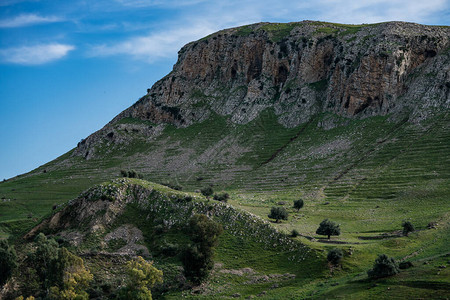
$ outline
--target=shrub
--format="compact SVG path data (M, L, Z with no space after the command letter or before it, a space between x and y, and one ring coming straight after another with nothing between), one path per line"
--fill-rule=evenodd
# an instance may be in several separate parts
M278 224L279 220L287 220L288 218L288 213L285 208L281 207L272 207L271 210L270 214L268 216L269 218L274 219L275 219Z
M404 261L404 262L399 263L399 269L407 269L414 266L412 262L408 261Z
M408 221L404 221L402 224L403 230L403 234L404 236L408 236L409 233L415 231L415 229L412 223Z
M291 232L291 237L295 237L294 238L298 236L299 236L299 232L295 229L294 228Z
M171 183L166 183L168 184L164 184L168 187L175 190L181 191L183 188L182 186L177 184Z
M119 293L118 299L152 299L152 295L150 289L157 283L163 283L163 272L159 270L153 266L153 262L148 262L139 255L137 258L127 262L127 266L128 282L126 287L122 289Z
M195 284L199 284L207 278L211 269L212 269L214 264L213 260L215 248L218 242L218 236L224 231L221 225L211 220L206 215L198 214L192 217L189 222L188 232L192 243L183 253L182 260L185 275L189 280Z
M327 218L320 223L319 227L316 231L316 234L329 236L328 237L329 240L331 235L336 235L336 236L340 235L340 230L339 225L332 221L329 221Z
M327 261L331 264L336 266L339 265L343 257L343 253L341 249L335 248L328 252L327 259Z
M210 187L206 187L202 189L201 190L202 195L206 196L208 198L214 193L213 189Z
M59 276L60 285L56 286L52 286L50 290L50 299L66 300L77 299L84 299L88 300L89 296L85 290L87 289L91 280L92 282L93 276L89 270L85 268L83 259L75 255L63 247L59 250L58 269L57 275Z
M304 205L304 201L301 199L297 200L295 200L293 204L293 208L297 209L298 212Z
M125 170L120 170L120 176L130 178L137 178L142 179L143 177L143 175L139 173L138 173L134 170L127 171Z
M0 240L0 287L9 279L12 274L12 273L17 267L17 258L16 253L13 247L8 245L10 244L5 240Z
M395 258L389 258L387 255L383 254L379 255L377 259L376 259L372 269L367 272L369 278L381 278L391 276L396 274L399 273L399 268L397 264L394 259Z
M227 201L229 198L229 194L225 192L217 194L215 194L213 198L215 200L220 201L227 202Z

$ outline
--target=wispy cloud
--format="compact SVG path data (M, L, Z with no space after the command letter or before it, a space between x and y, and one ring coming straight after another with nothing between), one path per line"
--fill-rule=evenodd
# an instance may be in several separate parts
M90 56L111 56L115 55L128 56L151 63L161 58L175 57L178 50L186 43L198 39L218 30L261 21L276 22L282 22L301 21L306 19L355 24L398 20L422 23L432 23L436 14L450 9L447 0L400 0L396 1L386 0L362 0L358 1L342 0L293 1L282 0L275 2L267 0L240 0L216 1L192 0L170 0L166 1L154 0L147 1L141 0L116 0L120 5L137 8L145 6L158 6L164 10L171 11L174 4L185 5L181 10L177 10L178 16L177 20L170 22L166 20L155 25L148 34L143 34L118 41L111 41L92 47L90 51ZM165 28L160 31L156 28Z
M68 54L68 52L75 49L75 47L71 45L67 45L55 43L51 44L30 46L18 47L14 48L0 49L0 57L1 61L9 63L25 65L38 65L47 63L56 60L60 59Z
M63 21L63 19L55 16L42 16L34 14L24 14L8 19L0 20L0 28L7 28L22 27L34 25L38 24L49 23L59 22Z
M158 59L172 56L178 51L180 47L189 42L200 38L213 32L219 28L205 23L192 26L179 28L166 31L162 31L157 33L152 33L146 36L141 36L132 38L114 45L99 45L92 48L90 54L92 56L129 55L137 59L144 60L148 62L153 62Z
M422 23L432 20L435 14L449 8L449 2L445 0L399 0L395 1L387 0L362 0L358 1L338 0L319 0L316 4L321 7L328 7L317 14L321 18L336 22L355 23L370 23L388 21L405 21Z
M139 7L158 6L171 7L182 6L186 6L198 4L202 2L206 2L208 0L115 0L120 4L125 6L134 7Z

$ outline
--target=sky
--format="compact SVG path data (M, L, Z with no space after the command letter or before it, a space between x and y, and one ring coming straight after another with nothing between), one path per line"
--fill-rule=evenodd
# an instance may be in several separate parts
M51 0L0 0L0 181L29 171L56 158L75 147L79 141L102 127L116 115L134 103L159 79L169 73L177 59L177 52L185 44L222 29L259 22L286 22L313 20L353 24L393 21L405 21L431 25L450 25L450 0L332 0L300 1L234 0L219 1L213 0Z

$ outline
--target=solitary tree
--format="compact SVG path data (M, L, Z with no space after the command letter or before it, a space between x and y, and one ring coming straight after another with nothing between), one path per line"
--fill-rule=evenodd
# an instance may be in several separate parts
M327 259L327 261L331 264L336 266L340 264L341 260L342 260L343 254L342 250L337 248L334 248L328 252Z
M285 208L281 207L272 207L269 215L268 216L269 218L274 219L275 219L278 224L279 220L287 220L288 218L288 213Z
M396 274L399 273L399 268L397 264L394 259L395 258L389 258L387 255L383 254L379 255L377 259L376 259L372 269L370 269L367 273L369 278L381 278L391 276Z
M207 278L211 269L212 269L214 264L213 260L215 248L218 243L218 237L223 231L222 226L210 219L206 215L198 214L192 217L189 222L189 233L192 243L183 253L182 258L182 264L183 262L185 276L191 280L195 284L199 284Z
M409 233L415 231L415 229L412 223L408 221L404 221L402 224L403 230L403 235L408 236Z
M293 207L293 208L297 209L298 212L304 205L304 201L301 199L297 200L294 200Z
M11 275L13 271L17 266L17 258L16 253L13 247L8 244L7 240L0 240L0 287L8 280Z
M328 237L329 240L331 235L336 235L336 236L340 235L340 230L339 225L332 221L329 221L327 218L320 223L319 227L316 231L316 234L329 236Z
M212 188L209 186L207 187L206 187L202 189L201 188L201 193L209 199L210 196L214 193Z

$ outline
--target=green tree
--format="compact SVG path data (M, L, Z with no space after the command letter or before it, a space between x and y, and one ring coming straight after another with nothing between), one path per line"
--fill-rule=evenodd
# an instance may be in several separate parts
M153 266L153 262L148 262L139 255L137 258L127 262L127 266L128 282L126 288L122 289L119 294L119 299L129 299L150 300L152 299L151 288L157 283L163 283L163 272L155 267Z
M84 260L72 253L63 247L59 251L58 267L57 274L60 285L58 286L52 286L50 290L50 298L61 300L88 300L89 296L85 290L89 285L93 278L93 276L88 269L84 266Z
M218 243L218 237L223 231L222 226L210 219L205 215L201 214L197 214L190 218L188 230L192 244L183 252L182 259L182 264L183 262L185 276L191 280L195 284L199 284L207 278L211 269L213 268L213 260L215 248Z
M278 224L279 220L287 220L288 218L288 213L285 208L281 207L272 207L269 215L268 216L269 218L274 219L275 219Z
M294 200L293 207L293 208L297 209L298 212L304 205L304 201L301 199L297 200Z
M327 257L327 261L331 264L336 266L339 265L343 257L343 253L341 249L336 248L329 250Z
M329 240L330 238L330 236L333 235L337 236L340 235L340 229L339 225L332 221L329 221L327 218L320 223L319 227L316 231L316 234L329 236L328 237Z
M212 188L213 187L207 186L209 187L206 187L202 189L201 188L201 193L206 197L209 199L209 198L214 192Z
M59 252L58 243L53 239L48 239L42 232L35 238L36 252L28 254L27 261L28 265L35 269L40 282L44 289L48 289L58 281L57 271L58 265Z
M403 234L404 236L408 236L409 233L415 231L415 229L413 225L410 221L404 221L402 224L403 230Z
M369 278L381 278L391 276L396 274L399 273L399 268L394 258L389 258L387 255L383 254L379 255L377 259L376 259L372 269L367 272Z
M13 271L17 268L17 258L16 253L13 247L9 245L9 244L7 240L0 240L0 287L3 286L10 277L11 276Z

